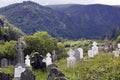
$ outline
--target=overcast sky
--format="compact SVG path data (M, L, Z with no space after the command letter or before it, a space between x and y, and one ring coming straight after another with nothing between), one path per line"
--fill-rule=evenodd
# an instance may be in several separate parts
M120 5L120 0L0 0L0 7L6 6L10 4L23 2L24 1L33 1L38 3L42 5L46 5L59 4L67 4L71 3L82 4L97 4L95 3L102 4L115 5Z

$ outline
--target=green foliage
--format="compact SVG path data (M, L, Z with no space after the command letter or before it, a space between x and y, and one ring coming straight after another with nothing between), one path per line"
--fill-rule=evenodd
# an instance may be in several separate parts
M74 68L71 68L63 67L67 65L66 62L66 61L67 60L63 59L60 61L58 63L59 68L61 69L64 74L65 72L65 74L68 78L70 80L119 80L120 78L119 73L120 75L120 63L119 59L114 58L113 55L114 54L110 54L100 53L100 54L96 56L96 57L92 59L88 59L87 61L78 63Z
M21 30L17 28L13 25L9 23L7 19L3 16L0 15L0 39L3 40L8 41L12 40L16 40L23 35L25 34L21 31Z
M6 57L8 59L13 60L16 54L16 50L15 52L14 46L16 42L17 41L11 41L7 42L3 43L5 44L0 44L0 58Z
M99 55L95 56L95 58L89 59L86 60L76 64L75 67L71 68L67 68L67 63L65 58L64 60L64 58L57 62L58 67L60 71L62 71L69 80L119 80L120 78L120 60L116 58L112 57L114 56L111 52L111 54L100 53ZM40 70L33 70L31 69L34 74L35 74L36 78L36 80L46 80L47 78L47 74L48 76L47 72L43 72ZM7 67L9 68L4 68L0 69L1 72L10 73L12 76L14 72L13 69L13 67Z
M30 54L34 52L38 52L43 55L44 55L49 52L51 53L55 48L56 47L55 44L56 44L55 39L50 36L47 32L37 32L32 36L25 36L24 39L27 45L27 49L26 47L25 52L26 54Z
M116 40L116 43L120 43L120 36L118 36Z
M65 48L63 43L59 42L57 44L56 52L58 56L58 60L59 59L63 58L67 56L66 51L64 48Z

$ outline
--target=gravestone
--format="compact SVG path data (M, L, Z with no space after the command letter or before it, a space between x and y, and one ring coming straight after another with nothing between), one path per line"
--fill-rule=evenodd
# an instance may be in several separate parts
M52 55L52 61L55 62L57 61L57 56L55 52L55 50L53 50Z
M35 80L35 75L28 69L25 70L25 71L21 73L21 77L20 80Z
M48 75L47 80L55 80L55 78L62 77L66 76L62 73L62 72L57 69L59 68L53 67L50 71Z
M94 56L94 54L92 50L88 50L88 56L89 58L93 58Z
M120 49L120 43L118 43L118 49Z
M52 60L51 55L52 54L48 53L46 54L46 58L42 60L42 61L46 63L46 67L47 66L52 64Z
M20 80L21 74L21 73L25 71L25 68L21 67L23 66L19 66L16 68L15 68L14 72L15 70L14 75L14 80Z
M78 49L76 49L74 55L74 56L78 62L80 59L80 53Z
M35 52L33 56L32 56L30 61L31 61L32 68L35 69L41 69L42 71L46 70L46 63L41 61L45 58L37 52Z
M17 63L20 64L24 64L24 56L23 51L26 47L26 45L24 41L23 42L22 38L19 38L16 44L15 43L15 48L18 53L17 56Z
M72 51L68 52L69 57L67 59L67 67L74 67L74 66L76 62L76 58L74 57L74 53L75 52Z
M25 61L26 66L29 67L30 67L30 58L28 54L25 58L26 58Z
M113 56L118 58L120 53L119 49L115 49L117 50L113 51L114 54L115 55Z
M94 55L98 54L98 50L97 43L94 41L92 45L93 45L92 50L94 54Z
M67 54L70 56L70 55L74 55L75 51L74 53L74 50L70 49Z
M80 53L80 59L84 58L83 57L83 49L82 48L78 48L78 50Z
M10 74L7 74L0 72L0 80L12 80Z
M1 61L1 68L7 67L8 65L8 60L5 58L4 57Z

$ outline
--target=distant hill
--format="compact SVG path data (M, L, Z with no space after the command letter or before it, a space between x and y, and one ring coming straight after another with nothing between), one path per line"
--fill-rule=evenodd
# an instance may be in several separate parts
M42 6L36 3L30 1L26 1L28 2L19 3L7 6L0 9L0 14L5 15L11 23L18 27L19 28L24 32L28 34L32 34L37 31L46 31L54 37L58 37L57 38L61 37L70 39L89 38L96 39L100 39L107 35L108 36L111 38L117 37L116 36L120 30L120 8L117 6L99 5L101 4L89 5L82 5L74 4L58 5L54 5Z
M13 25L9 23L9 22L4 16L0 15L0 40L4 40L7 41L12 40L16 40L20 37L24 35L24 33L19 29Z

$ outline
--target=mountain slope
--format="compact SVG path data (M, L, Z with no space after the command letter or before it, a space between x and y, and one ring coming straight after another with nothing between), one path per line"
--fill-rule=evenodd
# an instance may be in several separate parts
M116 33L116 29L120 29L120 22L119 24L120 18L120 7L114 6L110 6L97 4L93 5L81 5L75 4L61 5L43 6L40 5L33 2L27 1L28 2L19 3L4 7L0 9L0 14L5 15L11 23L18 27L18 28L22 29L22 31L28 34L32 34L37 31L46 31L54 37L58 37L56 38L62 37L66 38L71 39L85 38L100 39L107 35L109 37L115 38L114 37L113 33L115 34Z
M21 30L17 28L13 25L9 23L9 22L4 16L0 15L0 40L4 40L7 41L12 40L16 40L20 37L24 35L24 34Z
M82 37L85 37L83 36L90 38L91 38L92 35L95 38L101 38L106 35L108 35L110 37L111 37L110 35L112 35L114 29L118 28L119 26L120 28L120 22L119 24L120 16L120 9L119 7L104 5L96 4L94 5L72 5L66 8L67 7L63 7L60 5L58 9L57 7L59 6L54 7L56 6L49 6L52 8L59 11L64 13L70 16L71 16L71 17L74 22L77 29L78 31L79 29L79 31L84 33ZM62 8L62 9L60 8L61 6Z
M21 3L8 6L1 9L0 8L0 13L6 16L10 21L10 22L19 27L23 31L28 34L31 34L39 30L41 31L45 31L49 32L52 36L58 37L61 36L65 37L66 36L70 36L68 35L72 36L74 34L70 34L69 27L68 27L69 25L72 26L72 24L67 24L70 23L68 19L70 19L66 15L62 13L58 13L58 12L51 9L52 8L42 6L38 4L28 1L29 2L25 2ZM72 28L71 26L70 28Z

